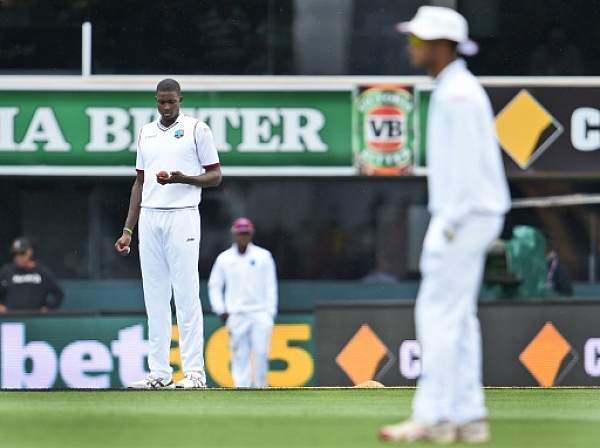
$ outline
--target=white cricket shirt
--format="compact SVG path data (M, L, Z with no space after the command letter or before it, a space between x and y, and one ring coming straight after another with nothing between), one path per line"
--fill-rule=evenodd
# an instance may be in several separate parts
M170 127L165 127L157 120L143 126L139 135L137 149L136 170L144 171L144 181L141 206L148 208L174 208L197 207L201 200L201 187L183 184L172 184L162 185L157 182L156 175L161 171L179 171L186 175L198 176L207 170L219 165L219 159L210 128L204 123L194 118L180 114L174 123Z
M436 87L432 94L428 118L427 141L427 156L429 199L429 209L432 215L440 216L446 223L457 227L470 213L482 213L502 215L510 209L510 196L500 149L497 142L494 115L488 96L478 81L467 68L465 62L460 59L448 65L436 78Z
M278 290L275 264L271 253L267 250L250 243L244 254L240 254L235 243L231 248L221 253L217 258L211 272L208 284L209 298L213 312L219 315L225 313L230 314L248 312L257 312L264 311L275 317L277 312Z

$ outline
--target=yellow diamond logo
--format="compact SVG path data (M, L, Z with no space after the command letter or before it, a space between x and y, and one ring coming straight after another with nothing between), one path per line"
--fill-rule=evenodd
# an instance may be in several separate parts
M521 362L538 382L540 386L548 387L554 386L561 365L568 354L572 351L572 347L551 322L547 322L544 326L523 351L518 358Z
M563 127L527 90L523 89L500 111L496 118L496 129L500 145L519 167L526 169L554 142L563 131Z
M363 324L353 337L349 341L336 358L336 362L340 368L344 371L355 385L374 379L378 367L381 362L388 353L388 348L367 324Z

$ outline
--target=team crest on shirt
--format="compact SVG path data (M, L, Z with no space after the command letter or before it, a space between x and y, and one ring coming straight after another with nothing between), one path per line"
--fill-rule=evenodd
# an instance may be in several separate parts
M174 136L176 138L182 138L184 135L184 131L183 129L179 129L175 131Z

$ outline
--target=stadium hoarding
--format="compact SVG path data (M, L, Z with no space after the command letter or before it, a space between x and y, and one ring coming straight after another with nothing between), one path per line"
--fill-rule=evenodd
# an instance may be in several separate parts
M292 176L417 175L426 174L426 138L427 114L432 84L420 77L180 77L185 88L183 111L211 124L226 175L259 176ZM152 90L157 78L153 76L93 77L10 77L0 77L0 174L130 176L133 172L136 136L141 126L156 117ZM491 98L508 173L512 177L547 176L597 176L598 152L600 146L600 79L595 78L481 77L482 82Z
M23 316L3 316L0 320L0 386L5 389L101 388L120 388L147 375L147 361L148 345L145 319L143 315L72 315ZM268 379L271 386L302 386L314 384L314 360L313 317L308 314L284 314L279 316L273 332ZM214 386L229 387L233 385L230 372L230 360L227 331L216 316L206 316L205 321L205 356L208 384ZM175 380L182 379L181 363L179 354L177 326L173 325L172 342L170 358Z
M512 177L553 176L565 177L580 176L597 177L600 173L598 169L600 158L600 88L596 85L586 85L582 83L552 82L539 79L537 85L533 79L521 78L513 81L482 81L490 98L496 119L496 128L500 145L503 150L507 174ZM416 170L426 167L426 140L427 118L432 85L415 86L415 136L414 155Z
M509 302L482 303L479 310L482 327L483 346L484 384L488 386L600 386L600 304L591 302ZM316 360L319 371L319 386L350 386L370 380L377 380L388 386L399 385L414 385L421 372L420 348L415 338L413 305L408 303L388 302L362 302L364 303L324 304L317 306L315 325L317 340Z
M48 172L57 167L69 168L73 174L108 173L133 173L137 139L141 127L157 117L152 91L41 91L7 90L0 93L0 165L6 174L24 167L47 167ZM185 93L182 112L205 121L211 126L223 165L227 167L302 167L338 169L353 172L352 165L351 137L348 129L351 121L351 91L279 91L221 91L203 92L193 91Z

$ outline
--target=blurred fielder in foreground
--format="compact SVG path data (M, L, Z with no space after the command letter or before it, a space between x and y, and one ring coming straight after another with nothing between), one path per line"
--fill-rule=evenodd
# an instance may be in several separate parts
M254 227L251 221L245 218L239 218L234 223L231 230L234 241L233 246L219 255L212 269L208 284L210 301L213 311L220 316L226 324L230 337L230 348L232 356L232 374L235 387L267 387L268 359L272 329L277 311L278 291L275 265L271 252L252 243ZM254 375L252 375L252 357L254 366Z
M456 53L475 54L478 46L468 38L468 26L464 17L450 8L423 6L412 20L398 25L401 31L409 34L411 60L416 67L425 69L435 78L436 86L432 94L428 120L427 142L429 209L432 216L425 240L421 260L422 281L416 304L416 329L422 352L422 372L413 404L412 418L405 422L382 428L379 435L383 440L401 442L426 440L437 443L465 442L481 443L490 439L482 384L481 337L477 311L477 303L487 249L501 233L505 214L510 206L510 198L501 155L496 139L493 111L486 93Z

